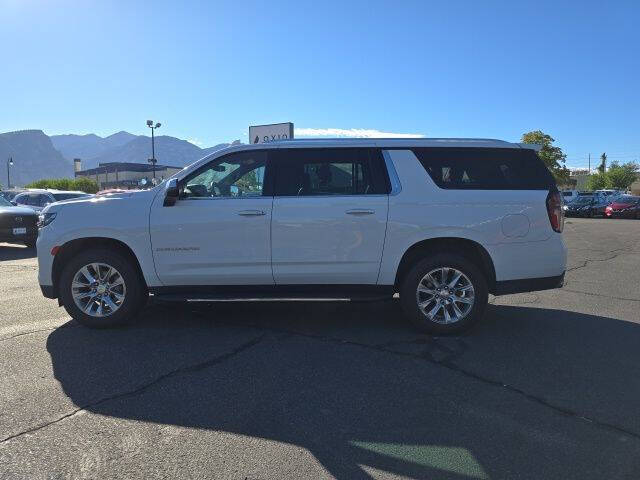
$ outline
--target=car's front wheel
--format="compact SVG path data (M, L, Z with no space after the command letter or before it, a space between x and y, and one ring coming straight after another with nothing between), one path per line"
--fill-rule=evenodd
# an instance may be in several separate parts
M488 290L486 278L479 268L471 261L460 255L443 253L424 259L416 264L405 277L400 287L400 299L403 310L408 319L420 330L432 334L441 334L458 333L469 328L483 317L488 301Z
M72 258L65 267L60 278L59 291L62 302L69 315L83 325L94 328L107 328L122 325L132 321L148 298L148 293L130 259L120 252L101 249L96 249L83 252Z

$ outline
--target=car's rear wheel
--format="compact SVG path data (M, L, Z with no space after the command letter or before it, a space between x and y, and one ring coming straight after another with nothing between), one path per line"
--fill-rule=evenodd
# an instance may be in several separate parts
M400 290L400 299L403 310L408 319L421 331L432 334L442 334L459 333L469 328L483 317L488 301L488 291L486 278L482 272L473 262L461 255L443 253L424 259L415 265L403 279Z
M148 292L131 261L127 256L118 252L101 249L96 249L83 252L71 259L64 269L60 278L59 291L62 302L69 315L83 325L94 328L107 328L126 324L133 320L148 298Z

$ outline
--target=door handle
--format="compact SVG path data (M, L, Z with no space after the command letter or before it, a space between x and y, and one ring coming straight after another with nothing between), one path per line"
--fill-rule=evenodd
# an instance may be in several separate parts
M265 212L261 210L243 210L238 212L238 215L243 216L260 216L265 215Z
M365 209L351 209L353 210L348 210L344 213L351 215L370 215L375 213L375 210Z

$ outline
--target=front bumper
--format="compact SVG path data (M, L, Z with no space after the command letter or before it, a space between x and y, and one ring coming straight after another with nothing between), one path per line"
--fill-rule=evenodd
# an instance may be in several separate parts
M22 235L13 235L12 233L0 232L0 242L15 243L35 242L38 236L37 230L34 232L32 231Z
M53 285L40 285L40 288L42 293L44 297L48 298L53 299L57 298L57 294Z

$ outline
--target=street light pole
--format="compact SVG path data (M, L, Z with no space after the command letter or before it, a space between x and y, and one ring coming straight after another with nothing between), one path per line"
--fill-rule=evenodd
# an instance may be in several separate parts
M155 166L157 162L155 158L155 150L154 131L155 129L160 127L162 123L155 123L155 126L153 120L147 120L146 125L151 129L152 133L152 158L148 159L148 162L152 165L153 175L154 181L156 177ZM155 185L155 180L154 183Z
M10 179L10 166L14 165L13 164L13 162L12 157L8 157L10 158L7 161L7 189L9 189L11 188Z

